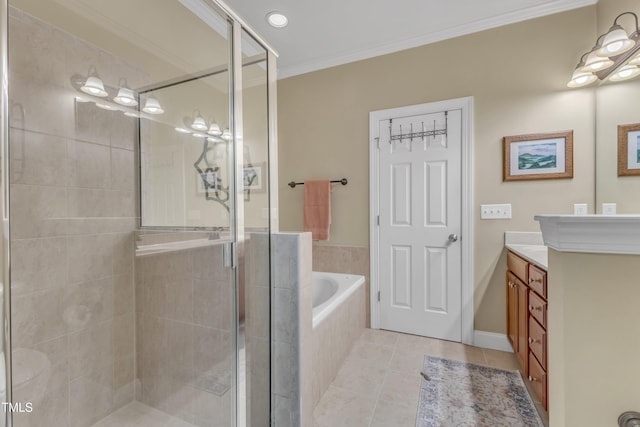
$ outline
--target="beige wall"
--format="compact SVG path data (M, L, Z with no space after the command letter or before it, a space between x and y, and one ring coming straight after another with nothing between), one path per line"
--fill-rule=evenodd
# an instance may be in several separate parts
M596 171L596 186L597 206L599 212L601 203L617 202L617 213L640 213L640 177L618 177L617 168L617 125L640 123L640 112L637 107L637 101L640 96L640 83L637 79L625 83L601 85L597 90L596 121L596 156L597 160ZM626 11L630 11L640 14L640 6L636 0L601 0L598 4L598 35L607 32L617 15ZM625 16L618 21L628 30L632 30L634 23L633 17Z
M504 264L501 260L504 230L535 231L539 229L532 216L537 213L570 213L574 202L594 203L594 94L592 89L568 90L566 84L581 53L589 49L596 35L596 7L587 7L324 70L281 80L278 85L279 135L280 226L282 230L302 230L302 188L290 189L285 183L316 178L349 178L349 186L335 186L332 198L333 218L330 245L369 246L369 154L368 115L370 111L468 96L474 96L474 153L475 283L476 329L502 333L506 331L505 318ZM502 136L574 129L574 179L509 183L502 183ZM513 204L513 220L479 221L479 203L499 203Z
M622 412L639 409L637 385L640 380L640 368L637 361L640 350L640 328L637 317L637 302L640 297L640 289L636 280L628 279L636 276L640 259L639 255L614 255L566 253L549 250L549 305L548 309L549 351L549 413L551 426L570 426L593 427L617 426L616 420Z

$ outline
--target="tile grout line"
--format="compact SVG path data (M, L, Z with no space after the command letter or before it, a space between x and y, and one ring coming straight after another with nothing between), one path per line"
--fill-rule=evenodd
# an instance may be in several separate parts
M372 409L371 417L369 421L369 427L373 427L372 426L375 416L376 410L378 406L381 394L386 383L390 372L391 372L391 364L394 357L397 351L399 340L396 336L396 341L393 347L393 351L391 356L387 364L383 380L380 389L377 394L374 405Z

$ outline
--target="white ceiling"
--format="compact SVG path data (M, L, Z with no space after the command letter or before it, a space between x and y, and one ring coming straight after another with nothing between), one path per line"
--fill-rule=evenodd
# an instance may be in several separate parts
M278 77L282 78L405 49L487 29L597 3L597 0L320 0L222 0L234 10L279 53L278 66ZM266 14L274 10L281 11L289 17L289 24L286 28L276 29L269 27L265 19Z

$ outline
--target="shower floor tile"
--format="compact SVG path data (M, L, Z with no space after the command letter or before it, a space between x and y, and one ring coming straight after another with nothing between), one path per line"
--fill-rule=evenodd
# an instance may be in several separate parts
M140 402L135 401L121 408L93 425L92 427L196 427L195 425L174 417L161 411L146 405Z

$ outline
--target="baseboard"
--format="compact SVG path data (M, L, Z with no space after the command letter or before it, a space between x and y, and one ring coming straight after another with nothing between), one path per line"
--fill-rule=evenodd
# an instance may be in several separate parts
M509 352L513 352L511 345L508 340L507 336L505 334L501 334L489 332L484 331L474 330L473 343L474 346L484 348L503 351Z

